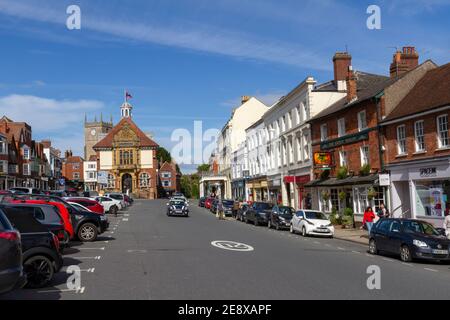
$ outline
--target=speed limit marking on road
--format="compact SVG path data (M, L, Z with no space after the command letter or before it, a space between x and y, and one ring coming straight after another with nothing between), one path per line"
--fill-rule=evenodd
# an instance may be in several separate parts
M217 241L213 241L212 240L211 245L218 248L226 250L235 251L247 252L254 251L254 249L252 246L242 243L231 241L223 240L219 240Z

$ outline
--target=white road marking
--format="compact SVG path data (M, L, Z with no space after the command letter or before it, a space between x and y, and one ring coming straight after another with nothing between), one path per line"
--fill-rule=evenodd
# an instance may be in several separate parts
M314 244L322 244L318 241L314 241Z
M105 250L105 247L100 247L102 248L77 248L80 250Z
M374 258L374 255L373 255L366 253L366 256L369 257Z
M356 251L353 250L352 253L358 254L362 254L360 252Z
M147 250L127 250L128 253L147 253Z
M246 244L233 241L224 240L220 240L218 241L213 241L212 240L211 245L218 248L226 250L235 251L245 252L254 251L254 248L251 246Z
M104 241L104 243L109 243L109 241Z
M82 288L74 289L66 289L50 290L36 291L39 293L52 293L69 292L73 292L77 294L83 294L85 290L85 287L80 287Z
M71 257L74 259L84 260L87 259L100 260L101 258L101 256L97 256L93 257Z
M94 273L95 269L96 268L90 268L88 269L80 269L79 271L81 272ZM64 272L66 269L63 269Z
M338 250L345 251L345 249L341 247L337 247Z
M129 221L129 219L127 218L123 218L122 221Z
M402 262L403 265L413 267L414 265L408 263Z
M386 258L381 258L385 261L392 262L396 262L394 260Z
M438 272L438 270L433 269L429 268L425 268L423 269L429 271L434 272Z

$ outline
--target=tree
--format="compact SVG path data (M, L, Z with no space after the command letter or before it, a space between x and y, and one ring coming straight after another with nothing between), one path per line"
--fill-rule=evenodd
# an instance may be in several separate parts
M162 160L162 163L167 162L171 163L172 162L172 158L170 152L168 151L163 147L158 147L156 154L157 160Z
M208 164L201 164L203 165L199 165L197 169L198 174L199 173L202 173L210 171L210 165Z

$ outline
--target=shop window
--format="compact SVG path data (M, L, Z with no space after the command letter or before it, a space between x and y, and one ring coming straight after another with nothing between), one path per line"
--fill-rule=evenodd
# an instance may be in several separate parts
M449 211L450 205L450 181L447 180L443 181L424 181L416 184L415 193L415 207L417 216L434 217L444 217L445 213Z
M339 201L338 190L336 189L331 189L330 191L331 209L331 210L335 209L338 213L339 209Z

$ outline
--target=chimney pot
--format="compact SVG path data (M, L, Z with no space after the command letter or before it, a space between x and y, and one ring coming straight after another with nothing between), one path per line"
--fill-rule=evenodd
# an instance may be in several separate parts
M250 96L242 96L241 99L241 104L243 104L249 101L251 98Z
M357 99L357 86L356 77L353 70L353 67L350 65L348 68L346 83L347 81L347 103L349 103L356 99Z
M398 51L394 54L393 61L390 66L390 74L391 78L395 78L401 76L401 75L410 71L418 66L419 62L419 55L416 50L414 46L406 46L402 48L402 51Z

